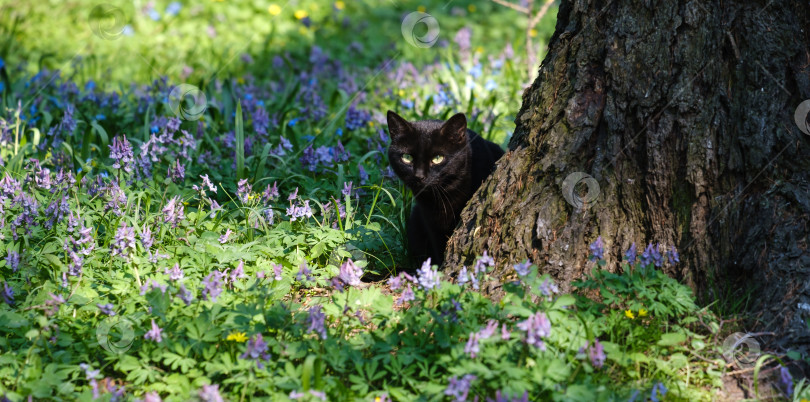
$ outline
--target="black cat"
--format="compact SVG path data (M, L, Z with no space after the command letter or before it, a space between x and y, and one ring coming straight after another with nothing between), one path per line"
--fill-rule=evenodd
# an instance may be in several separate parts
M432 264L442 264L447 241L458 223L463 208L484 180L494 169L495 163L505 153L499 146L480 137L477 133L468 129L465 115L461 113L455 115L445 122L439 120L407 121L392 111L388 111L387 118L391 140L388 152L391 165L394 171L413 192L415 200L408 223L409 253L414 263L419 264L429 257Z

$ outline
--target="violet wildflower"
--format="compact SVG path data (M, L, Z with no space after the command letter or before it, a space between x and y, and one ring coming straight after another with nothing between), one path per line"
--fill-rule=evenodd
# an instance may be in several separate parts
M597 369L603 367L604 363L606 359L603 346L596 338L591 346L587 341L585 346L592 365Z
M144 394L144 398L139 402L162 402L162 400L159 395L157 391L151 391ZM140 400L135 400L138 401Z
M793 378L786 366L780 366L780 375L779 384L782 390L788 398L792 397L794 389ZM666 393L666 389L662 394L662 397Z
M506 324L507 323L503 323L501 329L501 339L504 340L509 340L511 335L510 331L508 331Z
M311 281L313 280L312 275L311 277L312 272L308 267L306 263L304 261L299 267L299 271L296 276L296 280L300 281L298 282L302 282L305 277L307 281Z
M7 305L12 306L14 305L14 292L12 287L7 283L9 282L4 282L3 285L3 290L0 296L2 296L3 300Z
M352 181L347 182L349 183L345 182L343 184L343 190L341 191L344 196L349 197L351 196L353 183Z
M229 228L225 231L227 232L219 237L219 242L222 244L224 244L228 242L230 235L234 232Z
M546 349L545 345L542 339L550 335L551 331L551 324L544 312L539 312L529 316L526 320L517 324L517 328L527 332L525 340L527 344L532 345L542 350Z
M275 182L274 180L272 187L268 184L263 194L263 200L266 204L268 202L277 200L279 197L279 193L276 180Z
M120 169L123 168L127 173L131 173L133 170L133 166L134 158L131 145L125 136L117 136L113 138L112 145L109 146L110 150L110 158L114 160L112 167L116 169Z
M326 339L327 335L327 331L325 327L325 321L326 315L322 312L322 308L319 304L310 308L308 317L307 321L309 325L307 332L310 333L314 332L318 334L322 339Z
M61 295L57 295L53 293L49 293L50 298L45 300L44 305L45 306L44 310L47 316L51 316L57 313L59 309L59 306L65 303L65 298Z
M21 256L17 251L13 250L9 250L6 259L5 258L6 265L12 269L12 272L17 272L21 261Z
M171 224L173 228L177 228L179 224L184 218L184 206L181 200L180 196L173 196L162 210L164 217L164 222Z
M309 392L311 395L325 402L326 401L328 401L328 399L325 393L326 392L310 389Z
M169 165L167 173L167 177L171 179L171 181L176 183L184 181L185 173L185 169L183 165L181 165L179 159L173 164Z
M203 179L203 186L207 187L208 189L209 190L215 193L217 192L217 189L210 180L208 176L209 175L203 175L199 176Z
M106 303L108 304L97 304L98 309L102 312L101 313L105 314L109 316L115 316L116 314L114 310L113 311L114 305L110 303Z
M232 271L230 275L230 279L231 283L235 283L236 279L247 278L247 276L244 272L244 262L245 261L241 260L240 261L236 268Z
M298 196L298 187L296 187L294 191L288 196L288 201L294 201Z
M680 262L679 258L679 254L675 246L671 246L671 251L667 252L666 253L669 264L673 265L676 263Z
M78 366L85 372L86 378L89 382L92 388L93 392L93 399L97 399L99 396L99 390L98 386L97 379L100 375L100 369L92 369L92 366L86 363L82 363Z
M466 266L462 266L462 268L459 272L457 282L458 285L463 285L469 282L469 274L468 274Z
M248 183L248 179L243 179L238 182L237 196L240 201L244 204L248 203L252 189L252 185Z
M456 398L453 401L460 402L466 401L472 382L477 378L475 375L467 374L460 379L456 376L449 378L449 384L443 394Z
M168 286L164 284L161 284L154 279L150 278L141 286L140 291L140 295L145 295L149 290L159 289L164 295Z
M273 278L277 281L283 280L282 279L282 265L274 263L272 266L275 277Z
M360 180L360 184L363 185L367 184L368 180L369 180L369 176L368 174L362 165L358 165L358 168Z
M653 264L657 267L660 267L663 261L663 259L657 247L654 247L650 242L646 249L641 255L640 260L641 264L645 267Z
M152 340L158 343L162 341L162 334L163 329L159 328L154 319L151 319L151 329L143 337L148 340Z
M45 228L49 230L56 224L62 221L62 219L70 213L70 208L68 202L68 196L66 195L62 197L58 197L52 202L48 206L45 211L45 214L48 218L44 225Z
M303 167L308 170L312 172L316 171L317 167L318 158L314 149L310 143L303 151L302 155L299 159Z
M363 275L363 269L357 266L350 258L340 266L340 271L338 277L338 279L346 285L353 286L357 286L361 284L361 278Z
M668 390L667 389L661 382L657 382L653 387L651 392L650 399L653 402L658 402L659 400L659 394L662 399L665 396Z
M210 300L216 303L216 300L222 291L222 287L223 283L222 279L224 274L218 271L213 271L201 282L204 287L202 292L202 296L203 300Z
M177 293L176 296L180 298L186 305L186 306L190 305L192 300L193 300L193 296L190 291L187 290L183 284L181 284Z
M264 367L261 361L267 361L271 358L268 352L268 345L263 339L262 333L258 333L255 337L247 341L245 352L239 357L242 359L246 359L255 360L259 369L263 369Z
M520 263L513 266L515 270L519 276L525 276L529 274L529 269L532 265L530 261L527 259L524 263Z
M551 294L555 294L559 293L559 289L554 281L547 278L540 284L539 289L544 297L549 297L553 295Z
M591 252L591 257L589 258L593 261L600 260L604 259L604 245L601 236L598 236L595 242L590 245L589 248Z
M465 353L469 354L471 358L475 358L480 351L480 347L479 342L480 335L477 333L471 332L468 340L465 346L464 351Z
M474 271L476 276L482 273L485 273L487 269L487 266L491 267L495 265L494 259L490 256L489 256L487 251L485 250L480 258L476 262L474 266Z
M154 242L154 238L150 228L147 224L144 224L140 234L141 243L146 250L149 250L152 246Z
M130 253L135 250L135 235L134 228L127 226L127 222L121 222L121 226L117 230L114 238L111 244L111 252L112 256L120 256L128 261Z
M480 339L487 339L494 335L494 334L498 327L498 323L496 320L492 319L493 320L489 320L485 328L481 329L479 332Z
M407 302L415 300L415 295L412 289L410 284L408 284L406 289L402 292L400 298L397 300L396 305L399 305L404 303Z
M349 107L346 113L345 121L346 129L350 131L356 130L365 126L371 121L371 114L367 111L356 108L354 104L349 106Z
M219 385L203 385L198 393L198 397L204 402L224 402L223 398L219 392Z
M628 263L632 265L634 263L637 256L636 242L633 242L631 246L624 255L625 259Z
M432 261L428 258L417 272L417 281L421 288L427 291L436 288L440 287L440 275L437 269L432 269L430 262Z
M127 202L127 198L125 194L118 184L117 182L113 182L105 188L105 193L107 200L104 209L105 212L112 211L117 216L122 216L123 214L122 207L126 208Z
M388 279L388 284L390 289L395 291L400 289L402 285L402 276L400 275L396 275L398 276L393 276Z

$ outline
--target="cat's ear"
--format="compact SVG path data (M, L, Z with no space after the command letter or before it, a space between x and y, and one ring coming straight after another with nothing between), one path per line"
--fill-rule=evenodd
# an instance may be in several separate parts
M441 128L441 133L443 137L452 142L460 144L462 143L466 143L467 139L466 133L467 129L467 121L465 116L462 112L454 115L443 124Z
M387 120L389 131L390 137L394 140L407 136L411 128L409 123L403 118L393 111L389 110L387 113Z

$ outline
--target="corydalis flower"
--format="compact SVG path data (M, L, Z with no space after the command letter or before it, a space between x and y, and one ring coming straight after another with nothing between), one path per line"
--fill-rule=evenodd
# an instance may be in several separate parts
M593 261L598 260L602 260L604 257L604 245L601 236L599 236L594 243L589 246L590 252L591 250L591 255L590 259Z
M159 327L152 318L151 323L151 329L143 337L148 340L152 340L155 342L160 343L162 340L162 333L163 329L159 328Z
M13 273L18 271L21 260L21 255L16 251L12 250L8 250L8 253L5 261L7 266L11 268Z
M108 304L97 304L97 306L102 313L107 315L110 316L115 316L116 314L114 310L113 311L114 305L110 303L106 303Z
M203 181L202 186L193 185L192 187L195 191L202 192L204 196L204 193L206 188L211 191L215 193L217 192L217 189L210 180L208 176L209 175L202 175L199 177L201 177Z
M476 262L474 266L475 275L486 272L488 266L491 267L495 265L494 259L490 256L489 256L487 251L485 250L480 258Z
M407 287L402 293L399 299L397 300L396 305L399 305L404 303L407 302L415 300L415 295L412 289L410 284L408 284Z
M359 267L350 259L349 259L341 265L339 274L338 275L338 280L344 285L352 286L356 286L361 284L361 278L363 275L363 269Z
M104 208L105 212L112 211L117 216L122 216L123 214L122 207L126 207L127 201L126 195L120 187L117 182L113 182L105 188L105 196L106 194L107 202Z
M279 197L279 193L277 185L277 182L274 181L272 187L268 184L263 194L263 202L268 203L268 202L277 200Z
M679 258L679 254L675 246L672 246L670 251L666 252L667 257L669 264L673 265L676 263L680 262Z
M542 350L546 349L545 345L542 339L550 335L551 329L551 325L545 313L539 312L529 316L527 320L517 324L518 328L526 332L526 338L525 340L527 344L532 345Z
M204 287L202 292L202 296L203 300L210 300L216 303L216 300L222 291L223 282L223 278L225 274L219 271L213 271L201 282Z
M135 235L134 228L127 226L127 222L122 222L120 227L117 230L114 238L111 244L111 252L112 256L120 256L128 261L130 253L135 250Z
M110 157L114 162L112 168L119 169L123 168L127 173L131 173L133 170L134 157L131 145L125 136L121 137L117 136L113 138L113 143L109 146L110 150Z
M327 335L327 331L325 327L325 321L326 315L322 312L322 308L319 304L310 308L309 313L307 320L309 326L307 330L308 333L317 333L322 339L326 339Z
M204 402L223 402L224 400L219 393L218 385L203 385L201 389L198 393L198 397Z
M248 203L252 189L252 185L248 183L248 179L243 179L238 182L237 196L239 200L244 204Z
M222 244L224 244L228 242L230 236L233 232L229 227L226 231L226 233L220 236L219 241Z
M637 256L637 254L636 243L634 242L624 255L625 259L628 263L628 264L632 264L634 263Z
M0 296L2 296L3 300L7 305L12 306L14 305L14 292L10 285L9 286L8 282L4 282L3 285L3 290L4 291L0 292Z
M432 269L430 262L432 261L429 257L417 272L417 281L421 288L427 291L436 288L440 287L440 275L437 269Z
M183 181L185 176L185 169L180 163L177 159L174 164L170 165L167 172L167 176L175 183Z
M551 280L545 279L538 288L545 297L549 297L553 294L559 293L559 289L557 285Z
M263 365L261 361L266 361L270 359L270 355L267 351L268 347L267 343L263 339L263 335L260 333L253 338L249 340L246 345L246 351L239 358L246 359L255 360L259 369L263 369Z
M456 376L454 376L449 379L449 384L443 394L456 398L454 400L458 402L466 401L470 388L471 384L477 377L471 374L467 374L460 379Z
M515 270L519 276L527 276L529 272L529 268L532 266L531 262L527 259L524 263L520 263L513 266Z
M597 338L591 346L586 340L586 343L582 350L583 352L587 349L587 353L592 365L597 369L603 367L606 358L602 344L601 344Z
M657 267L661 266L663 262L663 258L659 251L658 252L658 247L654 247L650 242L640 258L641 265L645 267L653 264Z
M480 351L480 347L479 342L480 337L479 333L471 332L468 340L465 346L464 351L465 353L469 354L471 358L475 358Z
M305 200L303 206L298 207L296 203L287 208L286 213L290 218L290 221L295 221L298 219L305 217L309 218L313 216L311 208L309 205L309 200Z
M237 266L231 273L229 276L231 283L235 282L237 279L246 278L247 278L247 276L244 272L244 261L240 260L238 265Z
M164 215L164 222L171 224L173 228L177 228L178 224L184 219L184 206L179 196L174 196L176 197L171 198L162 211Z

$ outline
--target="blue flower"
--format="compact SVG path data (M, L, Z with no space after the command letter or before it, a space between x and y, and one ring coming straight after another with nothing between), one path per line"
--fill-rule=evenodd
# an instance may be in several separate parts
M596 241L589 246L591 253L591 260L602 260L604 257L604 245L601 236L599 236Z
M490 91L491 91L495 90L498 86L496 82L492 79L488 79L485 84L485 90Z
M3 59L1 57L0 60L0 68L1 68L5 67L5 63Z
M288 126L293 127L296 125L299 119L300 118L293 118L288 122Z
M343 133L343 129L339 127L339 128L336 129L336 135L341 136L342 138Z
M634 242L624 255L624 256L626 260L629 264L633 264L637 256L637 254L636 243Z
M161 17L160 13L155 10L156 9L150 8L147 12L148 16L154 21L159 21Z
M182 4L176 1L169 4L166 9L166 14L173 16L176 16L182 8Z
M658 394L662 398L665 396L668 390L667 389L661 382L657 382L652 389L651 393L650 398L652 402L658 402L659 400Z
M102 121L106 119L106 116L103 114L97 114L95 117L96 120L98 121Z

